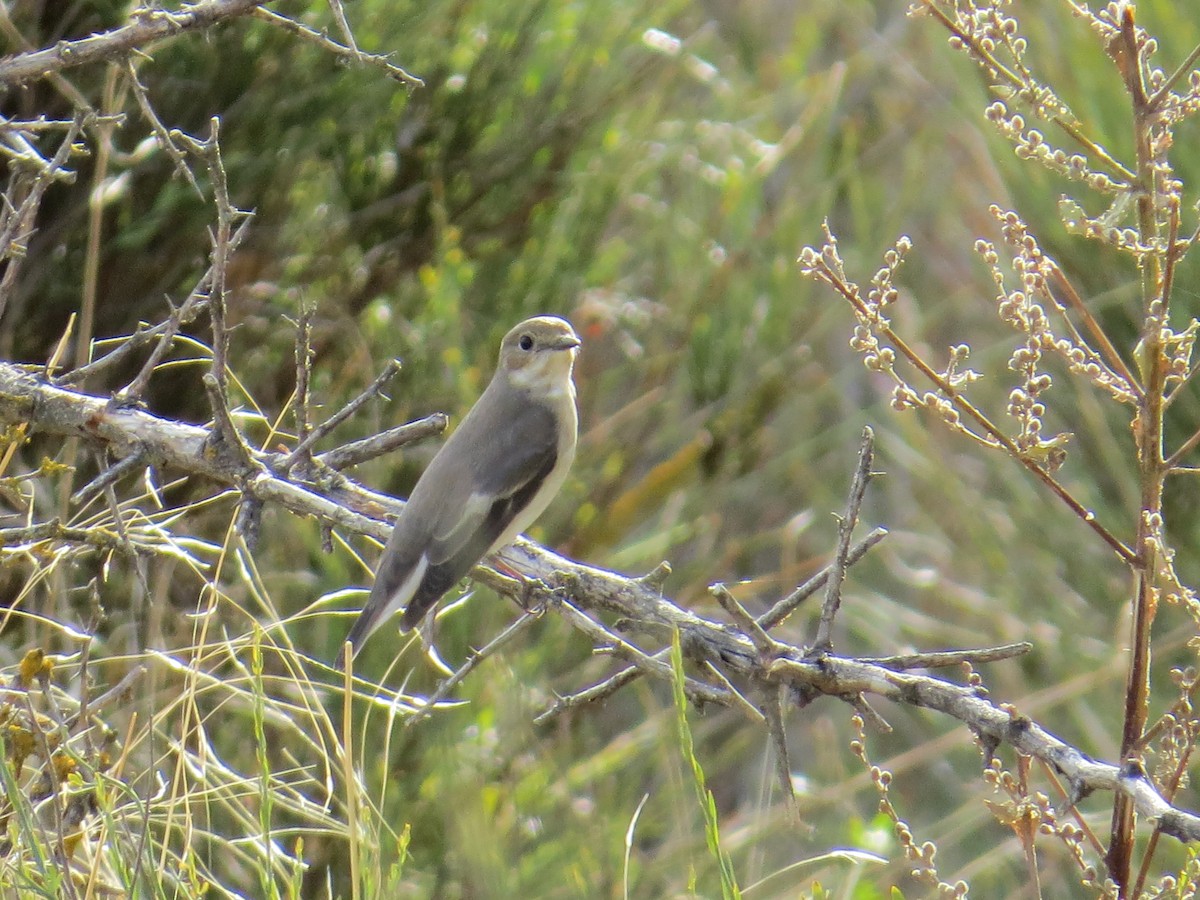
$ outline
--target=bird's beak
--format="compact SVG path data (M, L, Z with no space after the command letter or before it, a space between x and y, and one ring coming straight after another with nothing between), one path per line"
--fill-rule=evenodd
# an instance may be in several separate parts
M550 349L556 350L567 350L579 347L582 343L580 339L573 335L565 335L557 339L550 345Z

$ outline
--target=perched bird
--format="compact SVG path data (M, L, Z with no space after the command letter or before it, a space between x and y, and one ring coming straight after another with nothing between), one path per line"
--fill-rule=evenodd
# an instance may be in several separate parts
M402 607L401 633L417 626L442 596L483 559L509 543L541 514L562 485L574 457L577 437L577 414L572 370L580 341L569 322L555 316L539 316L520 323L501 342L498 367L489 385L420 477L401 512L379 562L371 594L348 636L355 652L381 624Z

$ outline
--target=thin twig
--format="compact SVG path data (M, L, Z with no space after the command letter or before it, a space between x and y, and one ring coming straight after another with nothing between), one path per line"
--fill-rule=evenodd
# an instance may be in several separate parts
M332 40L328 36L290 18L281 15L264 7L260 7L253 12L256 17L281 28L296 36L309 41L336 56L356 62L363 63L382 70L390 77L411 87L424 87L424 81L390 62L385 56L361 52L355 47L344 46ZM349 35L348 26L345 33Z
M800 822L800 814L792 778L792 769L787 744L784 717L784 695L787 690L786 684L764 685L765 698L762 707L774 752L774 767L790 815L795 822Z
M312 366L314 354L311 343L311 327L316 307L305 302L296 325L295 346L294 350L296 381L294 407L294 416L297 428L297 437L301 444L307 439L311 430L310 407L310 387Z
M567 601L563 600L556 604L568 622L587 635L598 645L607 645L616 653L647 674L665 681L670 681L674 676L669 664L647 654L608 629ZM741 707L723 691L689 676L685 678L684 691L693 703L712 703L735 708Z
M192 151L206 160L212 185L217 215L217 225L213 240L212 266L213 274L210 298L210 317L213 332L212 351L212 373L222 394L227 394L229 339L226 310L226 279L230 252L229 246L234 218L245 214L234 209L230 201L228 185L219 143L220 118L214 115L210 120L210 134L207 140L199 142L181 132L175 132L176 137L181 135Z
M540 618L539 614L527 611L522 614L482 648L471 653L461 666L449 677L442 681L432 695L404 721L406 726L412 726L426 717L443 702L458 685L485 660L533 622Z
M992 662L1015 657L1030 652L1034 646L1030 643L1022 641L988 648L927 652L881 657L855 657L862 662L866 662L896 671L900 671L919 668L943 668L969 663L973 664L987 662Z
M838 543L826 585L825 598L813 647L817 651L824 652L832 649L832 632L834 620L841 602L841 590L848 564L852 533L856 525L866 488L870 479L873 460L874 436L870 427L864 427L858 462L853 476L850 493L845 512L838 525Z
M364 439L352 442L318 455L316 460L334 470L340 471L393 451L400 446L443 433L448 425L448 417L442 413L436 413L421 419L399 426Z
M723 609L734 619L733 624L750 638L762 658L766 659L778 652L781 645L770 636L728 590L724 584L716 583L708 587L710 595L714 596Z
M193 188L198 196L203 196L203 192L192 170L188 165L184 154L175 143L170 132L162 122L153 108L145 88L140 82L132 56L126 60L126 68L130 84L139 107L150 125L159 145L171 160L176 170Z
M1078 807L1078 799L1064 786L1059 772L1044 760L1038 760L1042 770L1057 790L1059 794L1066 802L1064 806L1069 812L1079 828L1081 833L1094 854L1101 857L1105 851L1102 843L1086 816L1082 814Z
M794 590L791 594L775 603L768 611L758 617L758 622L765 630L771 630L781 623L803 602L824 587L833 569L831 565L826 567ZM847 567L852 566L862 559L868 551L889 534L888 529L881 527L876 527L861 541L851 548L846 558Z
M236 465L248 470L251 466L251 454L233 420L228 404L228 360L229 332L226 312L226 280L234 218L248 215L232 207L228 191L228 185L219 143L220 119L214 115L210 120L210 136L202 143L181 132L173 132L172 136L183 141L190 151L206 160L212 186L217 215L217 223L213 238L212 263L212 285L209 298L209 311L212 330L212 352L211 369L202 379L213 416L212 446L221 447L232 454Z
M1181 460L1194 450L1200 442L1200 429L1196 430L1171 455L1164 463L1169 470L1179 471Z
M145 664L137 664L119 680L117 684L108 689L101 695L90 700L90 708L94 711L100 710L116 700L126 697L132 689L134 683L149 671ZM72 727L80 720L83 710L81 709L66 719L67 727Z
M349 26L341 0L328 0L331 11L345 41L347 47L353 55L354 59L361 61L363 55L359 49L353 34Z
M1181 78L1190 73L1192 68L1200 58L1200 44L1190 53L1147 102L1147 107L1150 112L1157 111L1171 91Z
M391 359L372 384L330 417L315 428L299 442L283 463L281 471L286 474L298 462L305 457L312 445L334 429L380 392L393 377L400 371L401 365L399 360Z
M154 326L139 327L135 333L122 340L116 349L86 366L65 374L56 381L61 384L76 384L99 371L119 364L151 341L157 339L157 343L139 373L125 387L114 393L111 403L116 407L129 407L139 402L159 364L172 347L175 339L184 325L190 324L198 315L209 307L209 292L214 278L214 266L212 262L181 305L172 309L168 319ZM250 222L247 218L229 238L229 253L235 251L248 233Z
M213 427L209 435L208 446L214 449L222 449L229 454L235 467L245 470L251 468L251 454L234 421L225 396L219 386L218 378L212 372L208 372L201 378L213 417Z
M712 661L706 660L703 666L723 688L728 691L736 706L750 721L765 725L768 720L762 711L746 697ZM669 658L670 648L667 648L654 655L655 659L661 658L665 659Z
M1180 754L1175 766L1162 790L1163 794L1168 801L1174 801L1183 779L1187 772L1190 759L1195 749L1195 738L1193 733ZM1161 832L1156 825L1148 840L1130 897L1143 897L1142 889L1153 863L1161 835Z
M81 505L93 496L103 490L109 485L121 480L124 476L140 469L146 465L148 457L144 449L135 452L111 465L105 467L94 479L83 486L69 497L71 505Z
M985 63L996 79L1014 90L1016 96L1020 96L1027 86L1024 80L1002 63L977 40L975 36L964 31L932 0L920 0L922 7L929 12L952 34L974 53L978 59ZM1054 123L1086 150L1105 163L1114 172L1126 181L1135 181L1136 175L1128 169L1085 134L1079 124L1061 113L1047 111L1040 116Z
M4 231L0 236L0 257L6 261L5 271L0 280L0 318L2 316L26 256L26 242L33 229L33 224L45 192L53 180L72 181L76 175L73 171L65 170L65 166L74 147L75 140L84 126L85 118L81 115L77 115L46 168L34 176L28 192L18 208L11 213Z
M554 703L533 718L534 724L543 725L573 709L602 701L613 695L627 685L641 676L641 670L631 665L587 688L557 698ZM666 659L667 653L663 651L655 655L655 659Z
M261 530L264 502L255 497L243 495L240 501L235 522L235 530L241 537L247 551L252 552L257 548Z
M1130 393L1140 401L1143 395L1142 387L1113 344L1105 331L1057 263L1052 260L1048 260L1051 276L1066 298L1071 308L1079 315L1088 331L1099 346L1102 353L1107 358L1110 369L1124 381ZM1073 328L1068 318L1066 323Z
M892 726L874 708L863 693L857 693L849 702L865 722L881 733L887 734L893 731Z
M1063 502L1089 528L1094 532L1127 564L1135 564L1139 555L1109 531L1099 520L1095 513L1084 506L1046 470L1027 454L1023 453L1010 438L999 429L952 384L937 372L888 325L877 321L876 326L881 334L916 368L965 414L986 432L990 440L1003 449ZM821 257L817 264L818 276L846 299L864 320L873 320L872 315L857 292Z

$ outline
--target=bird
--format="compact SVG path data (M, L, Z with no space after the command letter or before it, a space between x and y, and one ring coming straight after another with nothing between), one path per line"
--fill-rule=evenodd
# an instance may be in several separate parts
M356 654L366 640L395 613L403 608L398 630L403 634L424 620L440 599L479 562L510 543L535 521L562 487L575 455L578 424L573 367L581 341L568 321L557 316L540 315L518 323L502 339L497 367L491 382L419 478L400 513L381 556L370 595L347 637Z

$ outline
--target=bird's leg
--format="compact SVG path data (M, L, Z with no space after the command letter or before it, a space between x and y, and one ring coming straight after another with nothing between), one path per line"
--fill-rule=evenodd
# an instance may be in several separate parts
M514 599L524 612L539 616L546 610L546 604L543 592L549 592L550 588L541 579L528 577L508 564L497 554L488 559L488 565L505 578L517 583L513 590L503 591Z
M517 601L524 611L539 617L544 614L548 606L548 598L552 596L552 589L539 578L523 578L521 592Z
M524 584L528 580L520 572L510 566L497 554L490 559L491 566L502 575Z

